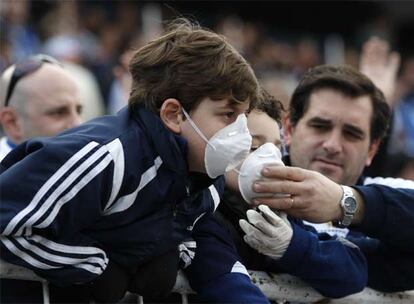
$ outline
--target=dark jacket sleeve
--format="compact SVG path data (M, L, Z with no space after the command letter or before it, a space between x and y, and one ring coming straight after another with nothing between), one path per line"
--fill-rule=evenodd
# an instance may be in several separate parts
M367 259L368 269L368 286L377 290L388 292L394 292L414 289L414 259L411 253L402 252L384 244L377 239L367 237L358 233L356 234L351 232L347 237L347 239L359 246Z
M204 215L197 223L193 231L193 237L197 244L195 253L195 257L190 266L185 269L190 285L197 293L201 300L211 303L269 303L265 295L253 284L245 267L241 262L231 238L227 232L216 220L212 215Z
M113 160L108 148L95 142L84 142L73 139L62 139L51 142L47 141L32 141L15 151L19 161L7 166L0 176L1 199L0 210L0 234L1 258L11 263L30 268L40 276L59 285L90 282L104 271L108 263L107 255L98 242L83 234L82 230L101 216L103 202L108 201L112 182L104 183L112 180ZM7 158L7 162L11 163L15 155L13 150ZM23 148L28 155L20 160L20 152Z
M359 231L372 238L375 238L401 252L414 252L414 189L393 188L382 185L371 184L364 186L355 186L355 189L361 193L365 202L365 209L364 218L361 224L357 226L352 226L352 229Z
M273 261L273 265L286 272L301 278L323 295L332 298L338 298L361 291L366 286L367 278L367 267L365 258L359 248L354 244L342 238L332 237L325 233L317 233L313 227L307 226L301 222L296 220L291 220L293 231L293 237L286 252L280 260Z

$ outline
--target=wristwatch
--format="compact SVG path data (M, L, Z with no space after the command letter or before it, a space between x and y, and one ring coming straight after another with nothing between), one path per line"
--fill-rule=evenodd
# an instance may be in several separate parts
M357 209L357 202L352 190L352 188L348 186L341 185L343 192L340 202L340 205L343 211L343 216L342 220L338 221L337 226L343 228L348 227L352 222L355 213Z

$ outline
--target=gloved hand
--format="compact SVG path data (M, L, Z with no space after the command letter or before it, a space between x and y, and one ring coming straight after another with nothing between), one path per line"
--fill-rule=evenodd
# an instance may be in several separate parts
M261 213L251 209L247 211L248 222L242 218L239 222L241 228L246 234L244 237L244 241L259 252L275 259L280 259L283 255L288 247L293 235L293 230L289 221L285 213L278 215L265 205L259 205L258 208Z

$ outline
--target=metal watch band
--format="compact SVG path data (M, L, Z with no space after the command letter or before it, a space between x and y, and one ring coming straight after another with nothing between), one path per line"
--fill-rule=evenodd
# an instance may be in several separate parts
M343 211L343 218L338 222L338 226L343 228L347 227L352 223L353 217L356 211L356 200L351 187L347 186L341 185L343 192L343 194L340 203L341 207Z

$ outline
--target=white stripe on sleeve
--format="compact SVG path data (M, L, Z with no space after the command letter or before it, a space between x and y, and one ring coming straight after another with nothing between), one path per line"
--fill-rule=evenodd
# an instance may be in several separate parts
M111 154L114 161L114 171L112 189L110 197L104 209L105 210L111 206L119 192L123 180L125 164L123 146L118 138L107 145L109 153Z
M212 185L207 189L209 189L214 202L214 209L215 211L218 206L220 201L220 197L217 190L216 189L214 185Z
M366 178L365 178L363 183L364 185L377 184L388 186L394 188L414 189L414 181L400 178L395 178L387 177L389 178L377 177L374 178L368 177Z
M15 235L21 235L24 228L27 228L26 235L31 235L31 226L45 214L55 203L58 197L71 186L73 182L77 179L90 167L100 158L104 155L107 151L106 147L102 147L97 150L91 155L80 165L62 182L59 185L40 207L19 229ZM40 227L44 228L44 225L40 224ZM62 202L62 199L58 200Z
M250 276L246 268L241 262L237 261L233 266L231 270L231 273L239 273L247 275L249 278Z
M4 235L10 235L23 218L37 207L41 199L59 179L73 166L83 157L99 144L95 142L90 142L84 147L75 154L61 167L55 172L39 190L34 197L28 206L17 214L8 224L2 233Z
M136 190L132 193L122 197L117 200L111 207L104 211L104 215L109 215L114 213L121 212L129 208L134 203L139 191L143 188L151 181L156 177L157 171L163 162L159 156L154 160L154 165L148 169L142 174L139 185Z
M50 225L53 221L57 215L63 205L69 201L81 190L94 178L106 168L112 160L111 154L110 156L109 154L103 159L89 172L75 185L72 188L72 189L56 202L52 211L49 215L44 221L40 223L35 225L35 227L40 228L44 228Z

